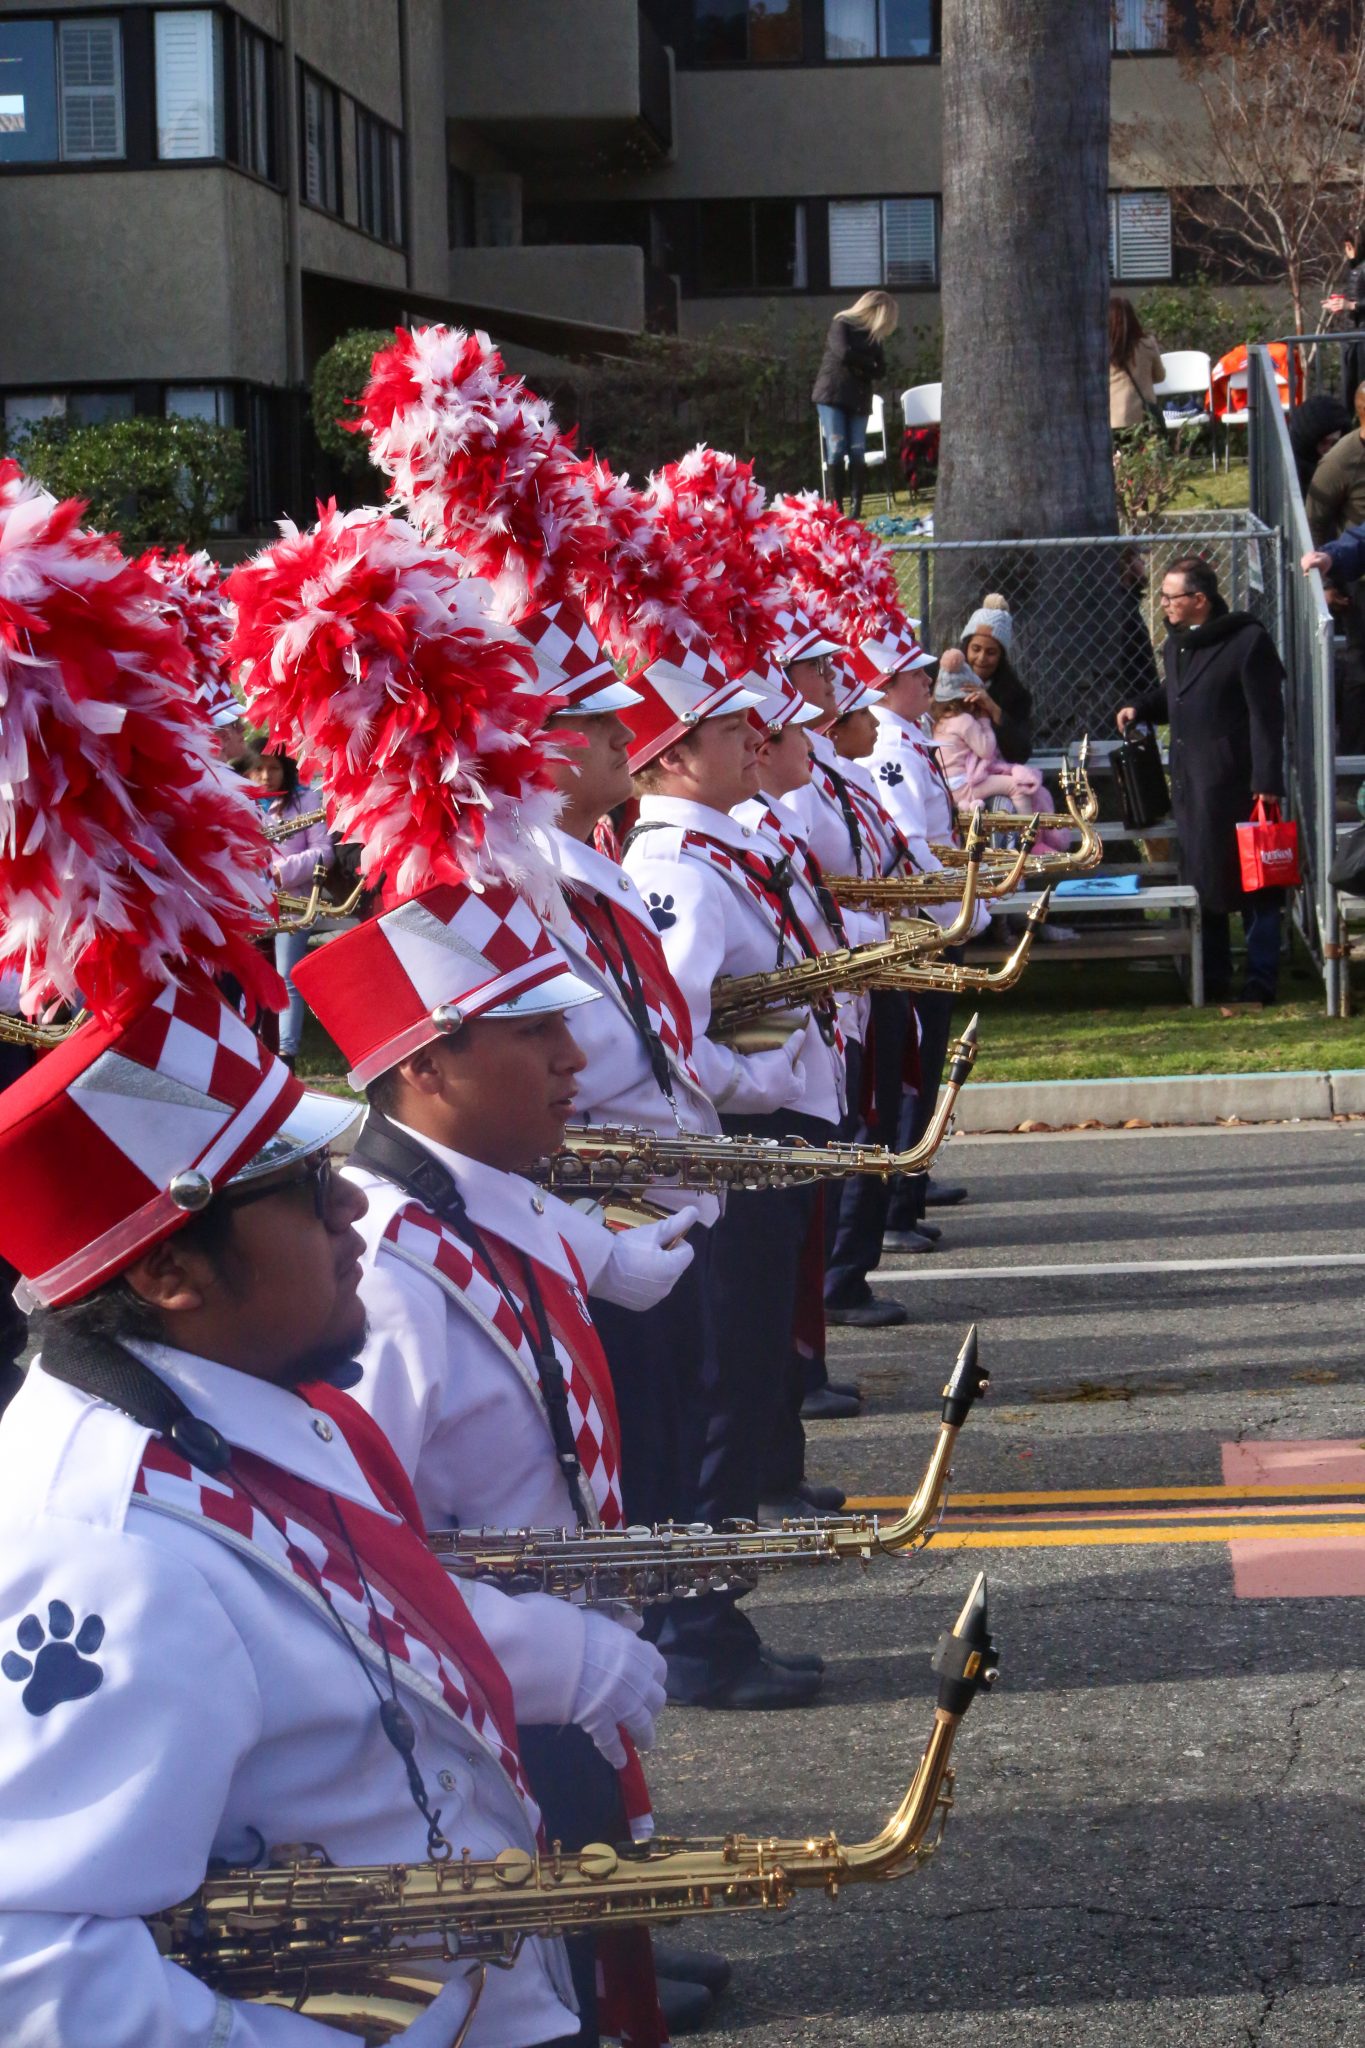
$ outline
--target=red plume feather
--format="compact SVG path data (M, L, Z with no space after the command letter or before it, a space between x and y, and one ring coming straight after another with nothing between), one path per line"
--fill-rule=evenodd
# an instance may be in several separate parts
M185 978L186 970L234 976L250 996L278 1008L283 986L252 942L271 916L267 849L257 808L216 755L212 731L193 693L191 656L180 628L164 616L164 591L143 562L125 560L111 538L80 528L80 501L58 504L7 461L0 463L0 964L20 969L24 1014L34 1017L56 1002L81 1002L107 1020L132 995Z
M542 731L549 706L526 689L534 658L509 630L488 617L486 585L460 578L449 554L424 542L405 522L381 510L341 514L332 503L307 533L285 524L281 539L232 573L226 586L238 617L229 649L253 712L322 792L334 829L362 846L361 875L404 899L438 883L507 879L536 894L549 882L549 868L529 840L527 827L552 822L557 806L549 769L553 743Z
M211 721L219 711L241 715L241 706L232 689L226 668L225 649L231 629L231 616L217 565L204 549L191 554L181 546L170 553L154 549L144 558L151 575L165 587L164 614L179 621L188 651L195 694Z
M792 594L825 629L849 646L907 624L890 553L860 522L842 514L833 503L809 492L776 498L772 508L786 535L786 561Z

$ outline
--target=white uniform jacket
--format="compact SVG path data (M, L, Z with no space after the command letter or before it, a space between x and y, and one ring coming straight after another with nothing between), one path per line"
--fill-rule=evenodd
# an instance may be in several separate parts
M369 1210L356 1226L366 1240L360 1288L370 1328L360 1359L365 1375L352 1394L382 1427L414 1487L428 1527L481 1529L577 1527L581 1515L561 1469L535 1372L488 1323L477 1319L431 1272L411 1263L385 1235L395 1215L414 1198L361 1165L349 1165L345 1176L366 1192ZM492 1169L411 1131L407 1132L453 1174L473 1223L550 1268L578 1292L575 1259L589 1288L613 1246L611 1234L566 1203L518 1176Z
M341 1865L417 1861L425 1858L426 1827L411 1801L402 1764L380 1729L375 1692L324 1601L297 1573L197 1514L178 1516L133 1493L149 1430L33 1368L0 1427L0 2039L13 2048L342 2048L354 2037L290 2011L223 1999L159 1955L143 1919L184 1899L202 1883L211 1857L244 1864L276 1843L316 1841ZM294 1393L177 1351L140 1343L134 1349L234 1446L386 1518L341 1433ZM395 1683L418 1732L415 1757L450 1842L482 1859L509 1845L534 1849L533 1822L491 1749L447 1704L435 1683L395 1655ZM471 1587L465 1599L510 1678L519 1717L566 1721L579 1677L557 1634L563 1603L537 1598L534 1607ZM559 1945L530 1942L511 1971L491 1971L469 2038L470 2048L509 2048L572 2030L572 1994Z
M815 854L815 869L810 865L813 848L805 820L788 808L788 800L760 796L736 807L731 815L742 825L772 831L764 816L774 819L784 841L796 848L792 897L804 925L823 953L862 944L868 935L865 921L852 914L840 913L843 925L842 934L830 924L825 901L818 892L816 875L823 884L825 863ZM836 997L839 1027L845 1039L861 1043L865 1037L870 1004L867 995L840 994Z
M909 843L914 860L923 871L939 870L943 864L930 850L929 842L949 843L956 837L956 805L938 766L937 751L920 725L910 723L880 705L872 711L878 727L876 742L867 762L875 781L878 797ZM956 905L933 906L928 913L940 924L952 924L957 914ZM983 905L977 909L972 936L986 929L990 922L989 912Z
M713 1135L720 1131L720 1120L693 1061L664 1041L672 1088L671 1098L660 1087L624 997L613 976L595 964L582 930L564 903L556 904L547 921L559 945L569 956L580 979L601 991L603 999L566 1012L566 1021L587 1062L577 1079L573 1121L584 1124L612 1125L651 1130L668 1137L687 1132ZM634 925L656 940L656 929L632 879L616 862L555 828L542 837L562 879L563 890L592 899L599 894L611 901L627 943ZM651 1202L674 1209L693 1203L700 1211L702 1223L711 1224L721 1210L716 1196L687 1190L652 1189Z
M695 1033L705 1034L710 1023L713 982L719 977L766 972L804 957L792 934L780 932L775 913L758 899L738 870L729 873L701 848L686 844L690 833L702 835L741 856L757 854L770 861L783 857L777 842L709 806L662 795L646 795L640 803L639 825L647 828L631 839L624 861L661 936L669 965L688 1002ZM697 1039L697 1065L708 1091L721 1112L743 1115L793 1109L836 1125L842 1116L844 1083L843 1057L825 1042L813 1017L791 1057L782 1050L746 1055L707 1037Z

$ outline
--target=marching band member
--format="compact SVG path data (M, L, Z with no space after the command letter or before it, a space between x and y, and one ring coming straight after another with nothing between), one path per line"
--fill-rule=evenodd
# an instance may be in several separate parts
M699 1048L706 1034L704 1076L729 1132L824 1137L843 1113L843 1062L833 1004L823 1005L778 1048L744 1054L709 1037L712 984L719 975L764 971L820 951L796 901L800 885L778 840L730 814L755 794L760 737L748 715L760 701L757 693L729 676L707 652L673 644L629 680L644 700L624 714L633 736L630 758L641 805L623 861L660 933L667 961L688 1003ZM706 1443L696 1515L708 1521L758 1513L758 1477L766 1439L781 1431L799 1440L799 1424L773 1396L783 1382L796 1299L803 1213L787 1191L731 1193L711 1249L717 1383L709 1393ZM674 1623L689 1641L669 1654L669 1697L714 1707L773 1707L805 1703L818 1689L819 1671L763 1651L756 1632L726 1595L689 1601ZM788 1455L799 1470L799 1445Z
M367 1198L361 1295L369 1324L357 1397L380 1424L411 1479L428 1526L479 1528L621 1526L621 1442L610 1375L586 1305L588 1289L648 1309L688 1266L694 1209L619 1236L521 1177L561 1143L583 1061L565 1013L603 998L575 975L534 904L499 877L499 854L547 898L553 877L517 824L524 804L533 816L547 751L543 697L525 695L520 640L486 616L482 586L461 581L398 520L327 518L317 537L288 538L235 577L241 647L271 679L257 705L312 758L335 821L359 798L347 830L373 867L380 849L390 882L380 914L313 953L295 972L296 985L340 1048L371 1112L346 1172ZM624 1823L615 1771L629 1763L616 1723L647 1741L663 1697L661 1656L608 1614L577 1608L584 1690L579 1729L522 1727L521 1749L550 1833L572 1846L621 1834ZM368 713L345 757L323 751L323 733L350 684L365 695ZM571 1946L586 2043L595 2039L596 1940ZM428 787L444 787L433 812L395 800L401 782ZM356 612L351 597L363 570L385 618ZM363 790L386 775L395 803L366 811ZM642 1827L648 1807L633 1758L626 1794ZM418 595L449 607L414 615ZM469 879L436 879L463 863ZM501 717L502 747L486 730ZM509 768L505 740L520 739Z
M268 916L264 844L248 799L220 764L183 680L178 639L145 602L141 567L18 484L10 465L0 484L0 603L21 592L23 652L0 655L8 711L0 753L0 908L6 958L23 962L26 1014L82 996L91 1016L0 1098L0 1253L23 1273L40 1353L0 1427L0 1792L9 1818L0 1847L0 2033L11 2048L339 2047L354 2036L295 2010L227 2000L160 1956L145 1919L192 1894L212 1861L265 1862L276 1843L317 1842L339 1862L388 1864L537 1847L539 1815L517 1755L514 1718L598 1720L598 1688L584 1685L586 1629L565 1603L458 1588L431 1556L404 1473L372 1422L341 1392L365 1326L357 1290L363 1194L330 1170L330 1148L354 1117L350 1105L305 1092L212 986L222 973L274 1001L284 993L252 944ZM577 2024L561 1944L534 1940L484 1984L466 2034L471 2048L563 2041ZM403 2037L409 2048L444 2048L469 2015L476 1988L461 1971Z

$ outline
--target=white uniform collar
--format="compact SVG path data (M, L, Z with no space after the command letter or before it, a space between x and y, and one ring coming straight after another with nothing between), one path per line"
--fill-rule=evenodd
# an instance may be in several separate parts
M815 761L822 767L839 769L840 765L840 758L833 742L827 734L820 732L808 733Z
M741 824L735 816L684 799L659 795L647 795L640 802L640 821L670 825L680 830L702 833L737 851L752 851L757 835L752 825ZM776 844L763 835L765 845Z
M125 1347L178 1392L194 1414L217 1430L230 1445L260 1457L265 1462L396 1523L400 1518L381 1507L340 1429L293 1391L161 1343L127 1339Z
M742 826L749 825L756 836L772 837L772 826L764 820L769 814L776 820L781 831L794 841L804 850L808 844L809 833L803 821L787 808L790 799L770 797L761 792L757 796L738 806L731 815Z
M589 842L580 841L553 826L541 836L556 869L566 882L600 893L615 905L628 908L643 922L652 924L633 882L618 863L601 853Z
M922 741L927 737L926 729L921 721L909 721L884 706L873 706L871 711L879 727L887 729L895 736L901 736Z
M492 1167L455 1152L426 1135L400 1124L396 1126L444 1165L456 1181L472 1223L516 1248L576 1286L578 1278L561 1242L561 1221L572 1240L577 1234L571 1221L573 1212L555 1196L518 1175Z

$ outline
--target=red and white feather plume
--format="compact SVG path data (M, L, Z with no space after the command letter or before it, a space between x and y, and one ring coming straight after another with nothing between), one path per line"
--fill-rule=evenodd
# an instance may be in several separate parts
M713 589L708 594L709 633L713 646L732 673L743 673L772 652L781 637L774 619L786 596L778 577L785 546L785 530L769 506L765 490L754 480L752 464L702 445L651 476L646 502L662 519L678 550Z
M836 506L813 491L776 498L772 508L786 535L786 569L793 595L824 627L846 644L857 645L867 638L907 624L889 551L858 521L843 515Z
M103 1021L152 988L206 974L231 974L254 999L281 1007L284 986L252 942L272 915L267 849L258 808L218 758L211 727L194 694L190 653L179 625L165 616L164 591L144 562L126 560L112 539L80 527L81 502L57 503L7 461L0 463L0 965L21 972L23 1013L33 1019L60 1002L86 1005Z
M242 708L233 691L227 670L225 648L231 629L231 609L224 595L219 568L205 549L192 553L181 547L169 552L154 550L145 558L150 574L164 586L166 615L178 620L187 645L195 694L212 721L218 713L240 714Z
M488 617L486 585L459 577L450 557L388 512L368 510L342 515L332 504L306 533L286 522L280 540L231 573L226 588L237 615L229 652L254 716L297 761L304 777L321 789L333 829L362 847L361 876L398 901L439 883L506 879L541 901L553 887L550 869L531 841L528 828L551 823L559 805L549 773L555 743L543 730L549 704L527 690L534 659L509 629Z

